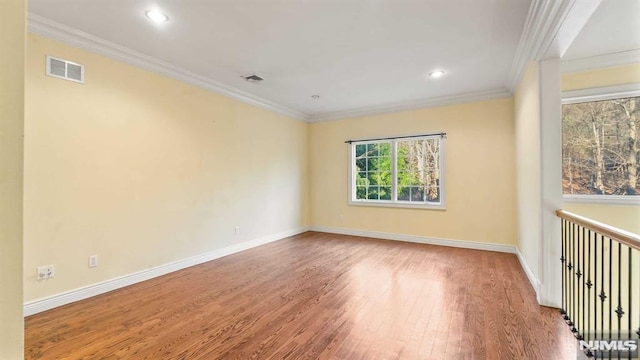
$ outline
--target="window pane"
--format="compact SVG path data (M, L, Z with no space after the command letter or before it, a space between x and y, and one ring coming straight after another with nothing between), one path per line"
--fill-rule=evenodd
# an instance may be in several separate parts
M381 187L379 191L379 194L380 200L391 200L392 192L392 191L391 187Z
M424 180L421 175L420 173L412 173L410 179L411 180L410 185L415 186L425 185L424 184Z
M411 201L414 202L421 202L425 201L424 194L424 188L422 187L411 187Z
M407 172L399 172L398 175L398 186L407 186L411 185L411 177L412 177L411 173Z
M376 186L370 186L368 189L368 194L367 199L374 200L378 200L378 189L380 189Z
M410 188L408 187L399 187L398 190L398 200L401 201L409 201L410 199Z
M362 144L358 145L356 145L356 156L359 157L363 155L366 151L366 145Z
M567 104L562 106L563 136L563 194L592 195L627 195L636 196L640 195L640 173L638 169L639 155L634 145L638 140L638 109L640 105L640 96L610 100L571 104Z
M359 172L357 175L356 181L356 185L359 186L367 186L369 185L369 181L367 177L367 173L365 172Z
M370 171L377 171L379 168L379 164L380 162L378 158L376 157L372 158L367 158L367 170Z
M381 143L379 146L379 156L384 157L391 157L392 149L391 143Z
M430 202L440 202L440 189L438 188L429 188L427 192L427 201Z
M357 160L356 158L356 163L357 171L366 171L366 158L358 158Z
M386 186L390 186L392 185L392 181L391 172L389 171L383 171L379 173L379 179L380 177L379 184L379 185Z
M356 199L366 199L367 197L367 187L365 186L357 186L356 191Z
M369 185L378 185L378 181L379 173L377 172L368 172L367 174L367 178L369 182Z
M398 185L404 187L409 186L409 190L398 191L398 200L417 202L423 202L427 201L425 189L438 187L440 182L440 143L439 139L424 139L420 140L398 141L397 146L398 150L397 159L397 163L398 173L397 177Z
M378 156L379 153L378 146L380 144L374 143L370 144L367 144L367 150L368 156Z

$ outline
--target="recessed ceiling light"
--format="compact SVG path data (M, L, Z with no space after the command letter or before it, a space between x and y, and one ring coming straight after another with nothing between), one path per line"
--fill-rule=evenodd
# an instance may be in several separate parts
M318 95L312 95L311 98L316 100L320 98L320 96Z
M431 72L429 75L429 77L434 78L438 78L442 77L445 73L445 72L441 70L436 70L438 71Z
M168 21L169 19L167 15L159 11L155 10L150 10L145 13L147 17L157 23L160 23Z

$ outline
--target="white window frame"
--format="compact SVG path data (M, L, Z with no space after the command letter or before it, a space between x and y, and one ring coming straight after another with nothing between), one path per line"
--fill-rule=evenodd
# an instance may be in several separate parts
M640 96L640 82L620 85L610 86L568 91L562 92L562 105L609 100ZM615 195L595 195L573 194L563 194L563 201L566 203L591 204L616 205L640 205L640 195L635 196Z
M445 143L446 137L441 135L429 135L427 136L403 137L393 138L386 140L355 141L349 144L348 189L348 204L356 206L390 207L395 208L429 209L434 210L446 210L445 201L445 157ZM427 139L437 139L439 143L440 201L427 203L419 202L401 201L397 200L397 143L401 141L418 140L425 140ZM356 145L376 143L383 143L384 141L392 144L392 167L391 171L392 179L392 195L391 200L380 200L356 199L356 179L354 172L356 168L355 160L355 151Z

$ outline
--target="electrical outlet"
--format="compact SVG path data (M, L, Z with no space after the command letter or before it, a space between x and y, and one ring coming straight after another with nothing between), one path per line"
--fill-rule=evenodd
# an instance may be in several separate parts
M42 280L55 277L54 276L54 265L49 265L45 266L41 266L37 267L37 280Z
M91 268L99 266L98 265L98 256L96 255L91 255L93 256L89 256L88 266Z
M240 232L240 228L241 227L237 226L235 228L235 233L237 236Z

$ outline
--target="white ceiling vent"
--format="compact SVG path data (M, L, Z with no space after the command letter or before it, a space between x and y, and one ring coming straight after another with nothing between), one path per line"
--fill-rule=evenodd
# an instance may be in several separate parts
M80 83L84 83L84 66L76 63L71 62L50 56L47 56L46 69L46 74L50 76L68 80Z

